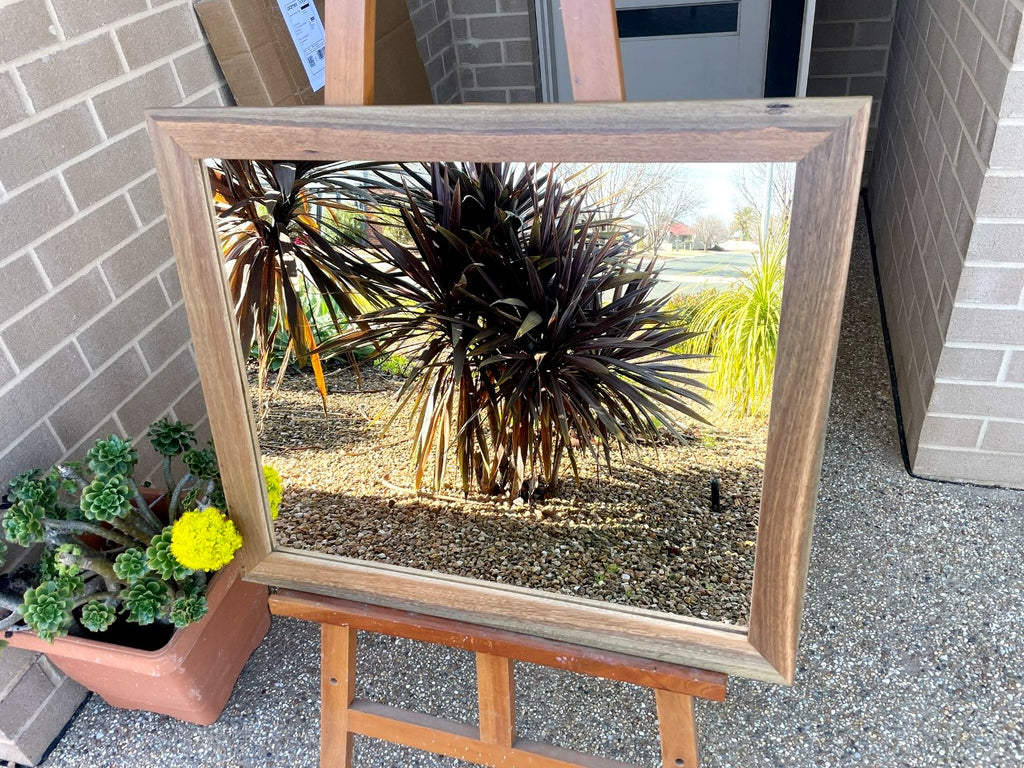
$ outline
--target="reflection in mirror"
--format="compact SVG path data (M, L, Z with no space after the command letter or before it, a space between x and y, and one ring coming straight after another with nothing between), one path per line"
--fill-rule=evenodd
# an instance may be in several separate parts
M281 475L284 491L275 529L277 545L571 595L733 624L747 624L794 175L792 164L640 164L324 163L214 160L208 162L228 280L243 350L250 351L250 380L264 458Z

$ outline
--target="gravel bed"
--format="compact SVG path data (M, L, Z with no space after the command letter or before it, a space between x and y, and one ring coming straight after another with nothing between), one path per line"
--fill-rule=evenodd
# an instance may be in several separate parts
M764 421L715 418L716 426L688 426L685 441L667 439L660 445L629 450L609 467L582 461L578 480L566 467L558 494L535 503L470 493L449 486L434 494L412 492L411 443L404 419L385 432L376 416L388 408L401 379L369 368L360 385L347 369L329 374L328 419L323 416L320 399L309 375L288 375L268 412L261 441L264 456L284 478L285 493L275 531L280 545L504 583L742 625L747 622L767 428ZM713 511L710 499L712 477L720 482L720 509Z

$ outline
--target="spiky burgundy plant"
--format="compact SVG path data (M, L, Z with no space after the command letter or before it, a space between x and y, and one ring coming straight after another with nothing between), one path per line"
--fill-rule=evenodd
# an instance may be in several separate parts
M652 259L632 254L623 229L586 205L585 186L558 180L558 169L495 163L431 163L403 167L405 194L387 197L388 209L397 206L413 244L404 245L379 233L380 263L361 277L381 293L391 291L391 305L362 317L363 328L344 334L329 347L376 344L381 352L400 351L412 360L392 418L408 414L414 437L415 484L420 488L432 462L432 488L443 484L451 451L456 458L464 491L474 484L482 491L514 494L540 486L555 486L564 457L577 473L581 450L610 463L614 447L658 438L663 428L676 431L679 414L703 420L694 407L707 405L689 359L701 356L668 351L693 335L673 322L675 316L657 295L658 271Z

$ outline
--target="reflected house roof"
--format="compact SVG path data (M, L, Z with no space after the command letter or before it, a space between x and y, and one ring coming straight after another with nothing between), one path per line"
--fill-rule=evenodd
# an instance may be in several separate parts
M673 236L693 236L693 230L685 224L678 222L673 222L669 228L669 234Z

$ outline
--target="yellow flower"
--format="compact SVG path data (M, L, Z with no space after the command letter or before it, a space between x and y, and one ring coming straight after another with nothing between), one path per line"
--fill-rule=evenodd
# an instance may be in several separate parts
M232 561L235 551L242 546L242 538L231 521L219 510L212 506L202 510L195 510L184 513L172 526L170 550L174 558L182 565L193 570L217 571Z
M281 477L277 471L270 465L263 465L263 469L268 493L268 498L272 519L278 518L279 507L283 494L283 486Z

